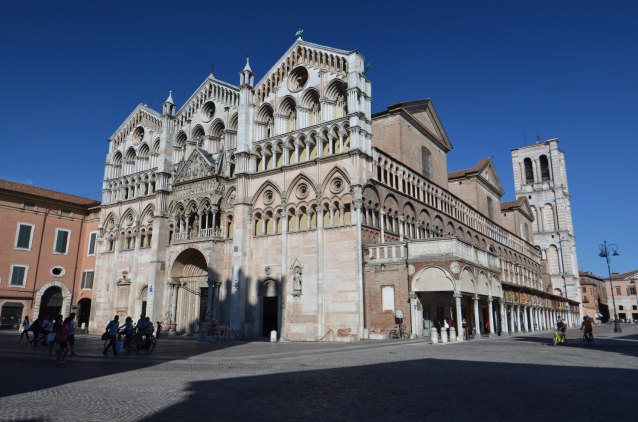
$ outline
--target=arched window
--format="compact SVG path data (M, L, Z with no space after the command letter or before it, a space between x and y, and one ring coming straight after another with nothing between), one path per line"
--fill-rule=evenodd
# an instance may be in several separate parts
M555 219L554 212L553 208L551 204L545 204L543 208L543 227L545 231L554 231L555 229Z
M524 161L525 184L534 184L534 180L532 162L530 158L525 158Z
M541 174L542 181L546 181L550 180L550 173L548 159L546 155L541 155L539 159L540 160Z

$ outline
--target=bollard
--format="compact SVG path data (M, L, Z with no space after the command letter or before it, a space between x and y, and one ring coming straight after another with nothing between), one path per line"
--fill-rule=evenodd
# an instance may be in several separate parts
M446 329L441 329L441 334L440 332L441 339L441 343L447 343L448 341L447 333Z
M439 342L438 338L438 334L436 329L434 328L432 328L431 333L431 338L432 344L436 344Z
M272 330L270 333L270 342L277 342L277 332L276 330Z
M455 342L457 341L457 337L455 327L451 327L450 329L450 333L449 340L451 342Z

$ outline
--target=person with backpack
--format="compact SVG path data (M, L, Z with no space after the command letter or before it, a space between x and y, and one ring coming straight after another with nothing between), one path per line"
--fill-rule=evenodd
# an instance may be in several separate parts
M116 343L116 338L119 332L119 316L115 315L113 320L109 322L106 328L106 332L108 335L109 343L103 351L103 355L107 357L109 348L112 348L114 356L118 356L115 341Z

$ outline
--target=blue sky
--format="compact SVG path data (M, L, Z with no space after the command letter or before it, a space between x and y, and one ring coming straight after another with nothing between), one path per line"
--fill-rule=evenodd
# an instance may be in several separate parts
M632 1L472 1L380 2L267 2L159 1L67 2L35 1L3 3L0 19L0 119L3 127L0 178L99 199L108 138L140 101L160 111L169 89L180 107L214 67L217 78L236 84L248 53L258 81L294 41L295 30L302 28L307 41L348 50L357 48L371 65L368 75L372 82L373 113L397 102L431 97L455 149L448 156L449 170L471 167L483 157L492 156L506 191L505 200L514 198L510 150L533 143L538 134L543 140L557 136L566 155L580 269L607 275L605 261L598 257L598 246L604 239L619 246L621 255L612 260L612 272L625 272L638 268L635 218L638 202L636 192L635 160L638 155L635 122L638 109L638 6Z

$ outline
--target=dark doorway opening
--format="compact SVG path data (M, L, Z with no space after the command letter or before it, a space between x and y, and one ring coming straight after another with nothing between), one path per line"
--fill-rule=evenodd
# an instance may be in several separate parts
M78 303L77 327L82 328L82 324L85 324L84 328L88 328L90 316L91 306L91 299L86 298L80 300Z
M265 337L270 337L270 332L273 330L277 330L278 308L278 297L263 297L263 303L262 307L263 311L262 319L263 323L262 335Z
M42 297L40 307L39 316L46 318L50 317L55 318L61 313L63 301L62 290L58 287L49 287L45 292Z
M16 329L21 323L23 309L23 305L20 303L14 303L8 302L3 305L1 310L0 319L0 329L7 329L5 330Z

